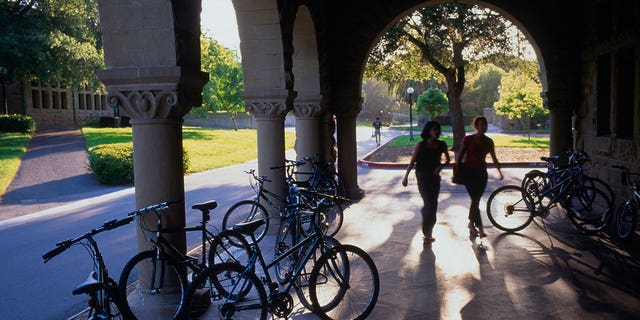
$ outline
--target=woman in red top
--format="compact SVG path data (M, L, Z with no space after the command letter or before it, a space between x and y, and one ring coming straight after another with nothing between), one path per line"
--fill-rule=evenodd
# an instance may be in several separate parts
M488 126L487 119L482 116L477 116L472 121L472 125L475 129L475 134L464 136L461 148L457 156L456 163L464 163L466 167L465 187L471 199L471 203L469 211L469 221L468 225L470 237L485 237L486 235L483 229L479 206L481 197L484 192L487 185L488 176L487 172L486 155L490 154L494 164L498 171L501 180L503 179L503 175L500 169L500 165L496 157L493 140L485 135Z

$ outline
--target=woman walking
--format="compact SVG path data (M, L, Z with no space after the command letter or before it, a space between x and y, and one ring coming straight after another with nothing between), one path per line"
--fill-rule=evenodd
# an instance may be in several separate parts
M423 243L429 244L436 240L431 235L436 222L437 205L440 188L440 172L450 161L446 143L438 139L441 133L441 127L439 122L431 121L426 123L420 135L423 140L417 143L414 150L402 182L402 185L406 187L408 183L408 176L415 163L415 167L418 189L423 200L424 205L421 211L422 217L422 221ZM443 153L446 161L441 163Z
M500 180L504 179L500 168L500 164L496 157L494 143L492 139L485 135L488 126L487 119L482 116L477 116L472 121L472 125L476 132L463 138L462 145L456 160L456 164L465 163L465 172L464 185L471 199L471 204L469 210L469 221L468 225L470 238L487 236L484 231L479 209L480 200L486 188L488 179L486 159L486 155L489 153L499 174Z

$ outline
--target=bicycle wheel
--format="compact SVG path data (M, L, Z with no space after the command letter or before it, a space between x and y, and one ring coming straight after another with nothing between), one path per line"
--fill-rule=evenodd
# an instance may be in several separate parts
M108 315L108 319L113 319L115 320L120 319L124 320L129 319L134 319L133 315L127 313L126 307L124 307L124 303L117 283L112 278L108 277L106 280L106 286L105 290L107 303L102 308L105 314Z
M318 208L319 209L319 213L317 217L318 221L317 222L322 230L324 235L330 237L335 236L340 229L343 223L343 210L341 205L336 201L329 201L326 203L321 203Z
M368 254L360 248L350 245L339 245L321 256L311 273L309 281L310 298L313 306L314 313L323 319L364 319L371 313L376 304L379 293L379 275L374 262Z
M296 217L290 216L282 220L276 237L276 241L274 257L279 257L292 247L298 242L299 232L297 228ZM299 252L293 252L287 257L278 262L275 267L275 271L276 277L280 283L284 283L288 281L295 268L296 262L299 257Z
M257 242L263 239L265 236L269 226L269 216L267 211L262 204L259 203L252 200L245 200L237 203L228 209L224 216L222 224L222 229L225 230L231 228L236 224L258 220L264 220L265 224L257 229L254 235ZM240 247L243 244L233 241L232 244Z
M188 285L185 275L181 272L182 268L174 259L167 255L157 256L155 249L139 253L127 262L120 276L119 285L124 309L139 319L148 319L157 318L159 314L166 319L176 319L180 306L183 302Z
M586 178L592 181L592 185L596 188L602 191L608 196L612 203L615 203L615 194L609 184L598 178L587 176Z
M242 265L247 265L249 255L251 251L249 244L243 235L233 230L223 230L212 238L209 242L209 249L207 260L209 266L226 262L233 263L238 263Z
M333 248L341 245L339 241L331 237L324 237L324 243L317 247L315 251L306 262L295 282L295 289L299 300L305 308L313 311L313 307L310 298L310 292L309 288L311 272L313 269L316 263L323 254ZM302 257L306 256L306 247L302 256ZM316 283L319 286L326 282ZM348 270L343 270L343 273L348 273ZM343 266L347 266L349 264L343 264ZM346 260L346 257L342 258Z
M521 183L522 188L534 201L539 202L543 204L548 204L551 194L545 196L544 192L548 189L549 183L548 178L545 173L539 170L532 170L526 174Z
M201 319L267 319L268 301L264 286L258 277L241 265L234 263L223 263L214 265L198 276L193 282L186 294L184 305L180 312L182 319L196 318ZM224 292L218 291L217 286L212 283L211 279L216 279L224 288Z
M619 206L616 212L615 220L616 232L617 237L622 240L627 240L631 238L631 236L635 230L636 224L636 212L633 208L631 203L628 201Z
M592 187L585 187L573 193L568 200L568 205L567 214L570 221L578 230L587 234L594 234L604 229L608 226L612 212L611 208L612 204L610 200L603 191Z
M542 207L539 203L540 201L536 204L535 200L523 191L521 187L510 185L497 188L490 196L487 202L487 215L492 224L499 229L508 232L515 232L523 229L531 223L534 217L532 208L537 207Z

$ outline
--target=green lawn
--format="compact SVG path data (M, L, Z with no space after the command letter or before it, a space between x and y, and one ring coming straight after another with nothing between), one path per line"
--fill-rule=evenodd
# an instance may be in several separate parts
M183 145L188 154L190 162L190 173L203 171L245 162L257 158L257 136L256 130L245 129L237 130L203 128L193 127L183 127ZM82 130L88 150L98 145L119 143L132 141L132 128L104 128L84 127ZM286 150L292 149L295 141L295 133L287 131L285 135L285 146Z
M488 134L494 141L495 147L510 147L533 148L549 148L549 137L533 137L529 138L520 136L492 135ZM414 141L409 141L409 135L398 136L388 143L387 146L412 146L419 141L422 140L419 135L414 133ZM453 135L445 135L440 138L446 142L449 147L453 145Z
M389 127L389 130L406 130L406 131L410 130L410 128L407 124L403 126L395 126ZM423 128L416 125L414 125L413 128L414 135L419 135L422 129ZM442 132L451 132L452 128L451 126L446 125L442 125L441 128ZM468 125L465 126L465 131L468 132L473 132L474 130L472 126Z
M0 132L0 195L2 195L15 175L20 165L21 160L25 152L30 139L30 135L25 133L10 133Z

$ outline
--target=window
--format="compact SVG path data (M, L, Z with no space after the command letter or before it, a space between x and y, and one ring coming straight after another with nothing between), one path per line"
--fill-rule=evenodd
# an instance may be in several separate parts
M36 109L40 109L42 107L41 104L42 101L40 96L41 94L40 90L35 89L33 90L32 91L32 107Z
M611 126L610 122L611 112L611 61L609 54L606 54L598 58L597 65L597 79L596 116L597 116L596 123L596 127L597 135L602 136L611 134Z
M617 54L617 73L616 104L615 108L616 112L616 138L631 139L633 135L634 113L634 97L635 75L635 51L633 46L628 46L619 50Z

